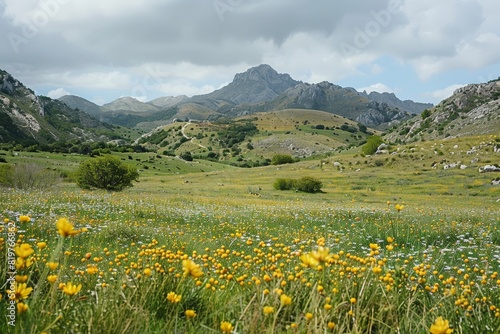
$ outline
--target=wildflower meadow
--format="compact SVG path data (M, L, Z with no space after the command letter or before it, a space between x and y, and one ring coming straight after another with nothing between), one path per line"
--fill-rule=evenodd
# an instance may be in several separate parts
M137 166L139 175L138 182L123 191L79 189L72 175L88 157L30 152L12 156L14 164L35 163L46 170L64 172L66 179L49 187L26 189L0 187L0 333L56 333L236 333L400 333L405 334L500 333L500 189L491 183L492 174L477 172L481 164L498 161L491 137L473 137L392 147L394 154L382 161L379 156L362 156L358 148L319 160L307 160L276 166L241 168L199 159L191 162L171 157L141 153L115 153L121 162ZM273 184L279 179L299 179L304 177L318 180L322 190L314 193L276 189ZM469 168L447 168L439 161L472 160L467 150L470 145L481 148Z
M500 333L500 238L498 210L478 209L474 211L451 206L434 207L410 202L376 201L369 205L331 205L309 196L277 200L257 198L250 200L232 198L196 196L178 198L154 192L130 191L126 192L82 191L73 186L63 190L26 191L2 189L2 216L0 248L1 309L0 328L7 333L430 333Z

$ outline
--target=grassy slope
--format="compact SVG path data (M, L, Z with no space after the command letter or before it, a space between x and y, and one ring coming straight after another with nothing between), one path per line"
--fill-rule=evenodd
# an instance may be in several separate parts
M426 142L412 145L390 146L390 154L362 157L359 148L352 148L321 160L305 160L294 164L253 168L238 168L215 162L200 160L189 162L176 158L152 153L126 153L120 154L123 161L137 167L140 173L140 181L130 192L162 193L177 197L218 198L268 202L298 200L331 205L385 205L386 201L402 201L416 205L479 207L491 207L500 196L500 188L490 185L491 180L498 175L478 172L478 167L487 164L500 162L499 154L493 152L493 136L459 138L436 142ZM71 176L80 162L88 158L83 156L20 152L13 156L7 151L3 157L10 163L34 162L48 168L59 170ZM304 176L316 177L323 182L323 193L314 195L274 190L272 184L277 177L298 178ZM446 163L459 163L467 165L466 169L443 169ZM473 145L477 147L485 145L472 155L467 153ZM475 163L470 162L475 158L480 160Z

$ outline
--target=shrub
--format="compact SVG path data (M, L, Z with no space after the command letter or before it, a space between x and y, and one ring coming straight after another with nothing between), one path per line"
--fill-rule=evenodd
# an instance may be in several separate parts
M185 151L180 154L180 158L186 161L193 161L193 158L190 152L189 151Z
M279 178L277 179L276 179L273 185L274 189L279 190L290 190L294 188L295 180L287 178Z
M274 189L279 190L290 190L294 189L298 191L306 192L311 193L316 193L321 191L322 182L312 177L303 177L299 179L281 178L276 179L273 185Z
M430 116L431 114L431 110L427 109L425 109L421 114L421 118L424 120Z
M77 185L84 189L105 189L111 191L120 191L127 187L132 187L132 181L136 181L139 175L136 168L123 163L118 157L110 155L105 156L88 160L80 164L79 168L76 175L77 179Z
M277 154L273 156L271 162L272 165L278 165L282 164L293 163L294 161L293 157L291 155L283 154Z
M322 182L312 177L303 177L296 181L296 190L311 193L316 193L321 191L322 183Z
M366 155L370 155L374 154L377 150L377 149L383 142L382 138L379 136L371 136L367 138L367 142L362 146L362 152Z

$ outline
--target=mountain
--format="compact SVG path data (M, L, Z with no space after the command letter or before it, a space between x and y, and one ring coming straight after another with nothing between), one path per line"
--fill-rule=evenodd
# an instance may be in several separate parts
M250 68L246 72L236 74L232 82L226 86L211 93L203 95L196 96L191 99L192 102L199 102L205 99L210 100L223 100L228 101L236 105L247 103L257 103L272 100L288 89L300 83L294 80L287 74L278 74L270 65L263 64L258 66Z
M257 112L266 112L288 108L318 110L330 112L378 129L384 129L412 117L412 114L421 112L433 105L399 100L394 94L357 92L354 88L337 86L326 81L315 84L306 83L292 79L288 74L279 73L266 63L235 75L231 83L208 94L194 96L190 98L183 96L166 96L144 103L130 97L124 97L102 106L98 119L114 124L135 127L139 124L141 129L148 131L163 124L167 124L175 119L189 118L198 120L215 119L219 117L236 117ZM85 110L86 106L80 101L69 105ZM94 115L93 111L88 111Z
M373 94L359 93L353 88L348 87L344 88L325 81L315 84L304 83L293 79L287 74L279 74L268 65L263 64L249 69L245 72L236 74L232 82L226 86L209 94L196 96L186 101L203 105L229 117L235 117L256 112L263 112L290 108L318 110L330 112L362 123L368 126L383 129L395 123L412 117L412 113L420 112L433 105L400 100L393 94Z
M68 106L73 109L77 109L85 112L95 117L99 117L102 112L101 107L94 103L78 96L72 95L64 95L66 96L59 97L58 100L62 101Z
M142 113L155 112L160 110L160 108L156 106L138 101L138 100L132 97L122 97L110 103L105 104L101 106L102 111L107 112L123 112L138 113Z
M85 112L72 109L62 102L41 96L36 96L35 93L5 71L0 70L0 142L6 143L11 142L25 145L44 144L70 140L89 141L108 141L113 134L113 126L100 122Z
M427 140L440 139L451 137L469 136L487 134L498 134L500 127L500 77L499 79L480 84L470 84L455 91L452 96L444 100L434 107L430 109L426 109L420 116L412 119L404 123L386 136L391 141L409 142L421 140Z
M188 99L190 99L185 95L182 95L178 96L166 96L157 98L152 100L146 103L157 107L164 108L169 108L174 106Z
M396 97L395 93L391 93L385 92L381 93L373 91L368 94L364 90L360 95L364 96L373 101L381 103L385 103L389 106L393 108L397 108L401 110L416 114L420 113L426 109L434 107L432 103L421 103L415 102L411 100L405 100L403 101Z
M358 92L353 88L348 87L346 88L324 81L317 84L300 83L289 89L274 99L263 103L251 105L243 105L232 108L229 113L233 115L237 115L274 110L295 108L298 109L309 109L325 111L339 115L364 124L371 127L379 127L392 122L397 122L412 117L408 112L391 107L385 102L380 103L369 99Z

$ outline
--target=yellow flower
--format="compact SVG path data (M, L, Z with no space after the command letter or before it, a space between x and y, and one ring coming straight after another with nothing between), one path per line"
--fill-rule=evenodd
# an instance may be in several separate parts
M270 306L264 306L263 311L264 315L268 315L273 314L275 310L274 311L274 307Z
M26 312L28 309L28 305L25 304L21 302L20 302L18 303L17 304L17 310L19 314Z
M61 218L56 222L56 226L58 230L58 233L65 238L69 236L73 236L81 232L80 230L75 230L73 225L65 218Z
M309 312L305 314L305 317L307 321L308 321L312 320L314 316L313 315L313 314Z
M444 319L440 316L435 320L434 324L431 325L430 329L430 333L433 334L449 334L453 332L453 331L454 330L449 328L449 321Z
M286 306L291 305L292 301L291 297L288 296L284 294L281 294L280 299L281 305Z
M228 334L232 332L233 327L231 323L226 321L222 321L224 322L221 322L220 328L222 332L223 333Z
M57 280L58 276L56 275L49 275L48 274L47 279L50 283L54 283Z
M388 236L386 240L387 240L388 243L392 243L394 240L394 238L390 236Z
M21 215L20 217L19 215L19 220L21 223L25 223L30 222L31 218L30 217L25 215Z
M188 309L190 310L186 310L185 313L186 317L189 319L196 317L196 311L194 310Z
M330 321L327 325L330 330L333 330L335 327L336 326L335 323Z
M96 266L88 266L86 270L88 274L93 275L100 271L99 270Z
M15 281L19 283L26 283L28 279L28 275L15 275Z
M404 205L400 204L396 204L395 207L395 209L399 212L403 210L404 209Z
M151 270L150 268L145 268L143 272L145 276L150 276L152 271Z
M40 250L44 249L47 245L47 243L45 242L38 242L37 245Z
M182 297L181 295L178 295L174 292L169 292L166 298L172 303L176 303L180 302L180 301Z
M379 249L379 245L375 243L370 243L369 246L371 250L377 250Z
M48 262L47 265L51 270L55 270L58 266L59 264L55 262Z
M357 301L357 299L353 297L351 298L350 299L351 304L355 304Z
M184 273L184 277L191 276L195 278L201 277L203 275L203 271L201 270L199 265L198 265L193 261L189 259L187 259L182 262Z
M31 246L31 245L25 243L14 247L15 252L17 256L23 259L25 259L32 255L34 252L34 251Z
M82 286L80 283L78 286L73 284L70 282L69 282L62 288L64 293L68 295L68 296L72 296L76 294L81 290Z
M315 268L319 265L319 261L313 256L310 254L304 254L300 256L300 259L304 267Z
M17 283L15 286L14 297L11 299L16 299L14 300L19 301L28 298L29 294L32 292L33 288L30 287L28 288L26 283ZM13 292L11 290L7 290L7 291L9 295Z

